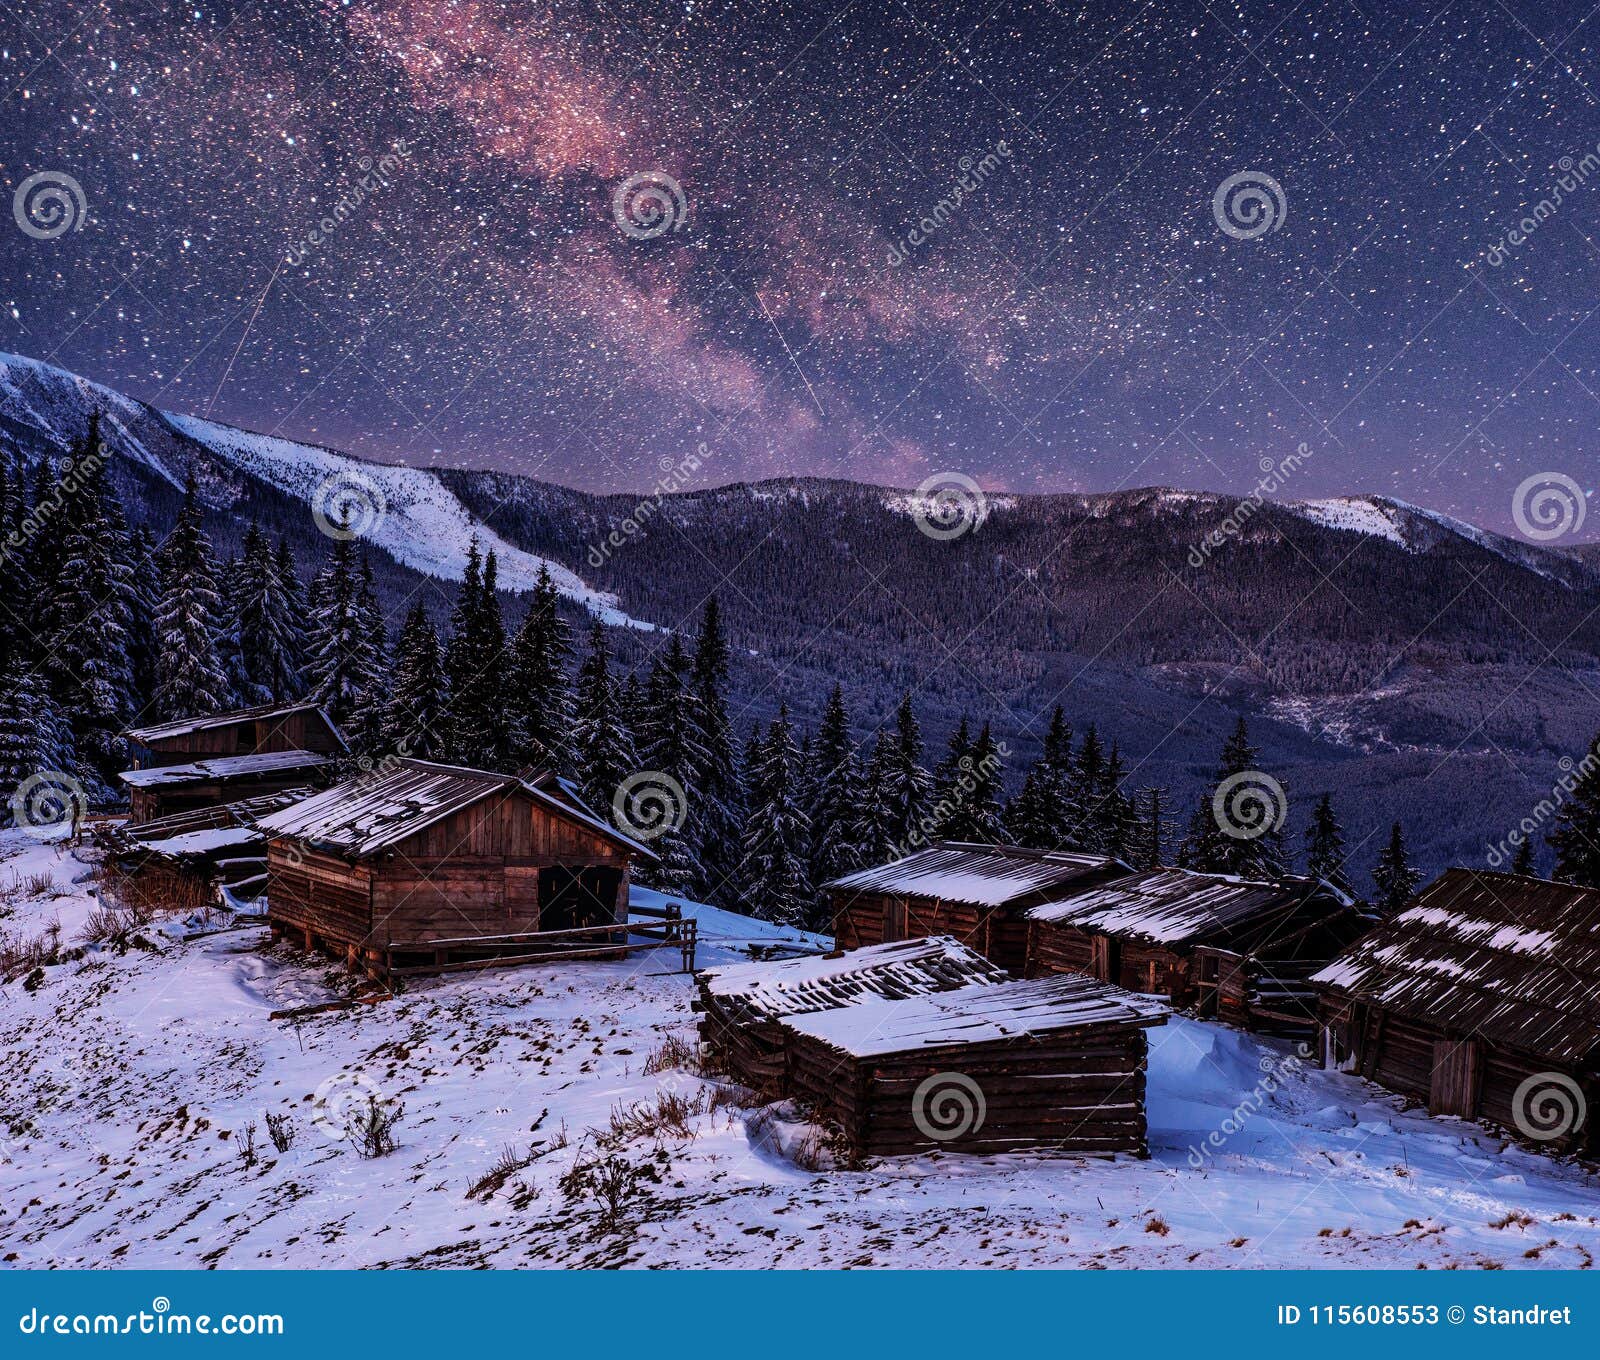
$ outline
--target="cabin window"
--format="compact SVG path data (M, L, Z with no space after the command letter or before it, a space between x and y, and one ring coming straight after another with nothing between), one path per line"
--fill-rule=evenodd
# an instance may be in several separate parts
M613 868L601 867L574 869L556 866L542 870L539 877L539 929L543 931L571 929L610 924L616 920L618 895L621 885L621 870Z

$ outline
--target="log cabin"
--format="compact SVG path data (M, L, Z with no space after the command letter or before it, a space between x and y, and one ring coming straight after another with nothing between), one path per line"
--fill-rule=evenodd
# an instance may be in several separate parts
M1295 879L1264 883L1174 869L1159 869L1133 875L1029 911L1028 976L1080 972L1137 992L1165 996L1179 1009L1196 1004L1241 1024L1312 1034L1315 1027L1315 997L1305 979L1369 925L1347 897L1317 880ZM1226 976L1227 1005L1220 1005Z
M104 898L146 916L165 911L200 909L218 902L218 885L235 884L265 871L266 837L260 826L261 819L315 792L308 786L269 795L178 813L143 823L106 822L95 831L95 839L103 853L98 878Z
M851 1158L908 1155L936 1150L987 1155L1032 1149L1080 1154L1148 1156L1145 1086L1147 1028L1165 1021L1163 1006L1091 978L1063 976L976 986L902 1000L883 999L783 1018L788 1086L796 1098L840 1129Z
M129 746L132 769L188 764L213 758L242 756L281 751L311 751L327 756L342 755L349 750L340 730L316 703L305 702L282 705L266 705L211 715L190 717L128 730L123 735Z
M401 758L266 817L269 920L275 933L339 954L351 965L375 974L479 959L512 949L522 954L542 948L528 937L549 932L570 932L544 944L556 952L574 952L577 931L588 945L611 937L606 929L626 931L631 860L656 856L599 818L563 783L543 775L534 779Z
M123 735L130 752L131 768L118 776L129 790L131 822L138 824L195 809L276 794L300 785L325 786L348 747L342 733L317 704L307 702L283 705L269 705L183 719L127 730Z
M716 1067L747 1087L772 1099L784 1093L784 1052L781 1018L884 999L901 999L1007 980L1010 975L975 951L947 936L934 936L787 960L737 964L702 970L697 976L697 1009L702 1015L700 1037Z
M889 863L858 871L829 883L837 947L845 949L937 934L951 935L1020 977L1026 964L1028 932L1026 913L1031 907L1128 875L1130 867L1114 858L1065 852L1049 852L1006 846L943 842Z
M1311 979L1319 987L1324 1061L1426 1104L1431 1113L1485 1120L1528 1142L1591 1156L1600 1150L1590 1112L1600 1098L1600 891L1506 874L1457 868L1446 871L1392 918L1365 935Z

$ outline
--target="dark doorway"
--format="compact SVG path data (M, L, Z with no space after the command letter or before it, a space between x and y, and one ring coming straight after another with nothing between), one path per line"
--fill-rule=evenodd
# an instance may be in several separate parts
M610 924L615 921L617 898L621 883L621 870L612 868L594 868L574 869L552 867L541 870L539 877L539 930L544 931L571 929Z

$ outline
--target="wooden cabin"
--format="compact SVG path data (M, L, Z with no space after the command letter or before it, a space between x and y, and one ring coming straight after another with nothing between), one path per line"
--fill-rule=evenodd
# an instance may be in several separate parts
M626 937L630 862L655 855L596 816L557 780L528 780L486 771L406 759L351 779L267 818L269 918L276 933L328 949L374 973L462 965L500 954L506 962L546 947L566 953L579 942L593 955L616 928ZM545 942L528 938L550 932L567 932Z
M1314 998L1304 978L1356 936L1367 924L1346 896L1313 879L1263 883L1173 869L1159 869L1130 876L1029 911L1028 975L1077 973L1113 982L1135 992L1166 996L1180 1009L1204 1000L1212 1010L1222 960L1248 961L1259 983L1264 972L1300 980L1300 1001L1257 986L1254 991L1230 969L1227 1017L1248 1024L1253 1018L1276 1025L1280 1008L1283 1022L1311 1033L1315 1024Z
M1040 1150L1070 1153L1148 1155L1145 1101L1146 1029L1165 1020L1164 1007L1093 979L1070 976L983 985L902 1000L883 999L783 1018L788 1084L796 1097L842 1130L843 1141L853 1157L909 1155L936 1150L985 1154Z
M1117 860L1101 856L943 841L898 860L847 875L829 884L834 917L836 945L845 949L937 934L951 935L1020 977L1026 964L1028 933L1026 914L1031 907L1129 874L1129 867Z
M703 970L697 976L700 1036L716 1066L747 1087L775 1099L784 1092L784 1036L779 1022L785 1017L886 999L900 999L954 990L976 984L1006 981L1009 974L975 951L947 936L890 942L851 951L777 961L738 964Z
M283 750L238 756L213 758L182 764L152 766L124 771L118 776L129 789L130 805L129 822L136 825L189 811L266 796L309 785L324 787L336 768L331 756L303 750Z
M95 838L103 853L99 876L102 893L116 903L148 916L163 911L200 909L217 902L219 884L235 885L265 872L266 838L259 820L315 792L308 786L251 799L187 811L141 823L106 822L96 830Z
M1458 868L1446 871L1392 919L1377 926L1316 974L1326 1061L1425 1103L1432 1114L1484 1119L1542 1146L1592 1155L1600 1151L1592 1112L1600 1098L1600 891L1517 876Z
M349 749L341 731L316 703L306 702L282 705L267 705L204 716L191 717L129 730L123 734L129 746L132 768L137 770L191 764L213 759L292 751L312 752L327 756L343 755Z

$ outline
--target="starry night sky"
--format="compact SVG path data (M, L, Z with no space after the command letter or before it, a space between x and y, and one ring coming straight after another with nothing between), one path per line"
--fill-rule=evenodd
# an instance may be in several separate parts
M1382 492L1507 529L1517 482L1552 468L1594 487L1600 396L1600 168L1585 182L1580 160L1600 143L1600 6L1509 3L1216 3L1212 0L976 4L426 0L168 5L154 0L0 0L0 177L7 195L40 170L72 175L88 202L79 230L40 241L3 221L0 347L49 360L161 405L380 458L515 470L586 488L648 490L663 463L705 444L697 482L808 474L912 485L947 468L1009 490L1093 490L1164 484L1242 492L1302 441L1316 454L1283 495ZM1212 195L1240 172L1275 180L1287 210L1271 231L1243 240L1218 226ZM617 185L644 171L680 184L686 209L665 234L643 240L618 228ZM384 154L399 163L327 239L290 264L297 244ZM997 156L926 242L904 244L970 163ZM1519 246L1502 243L1567 166L1575 187Z

